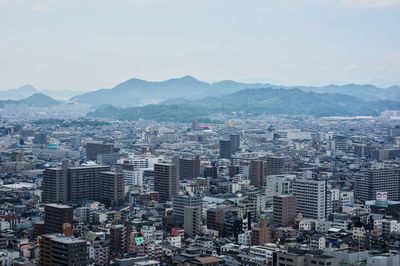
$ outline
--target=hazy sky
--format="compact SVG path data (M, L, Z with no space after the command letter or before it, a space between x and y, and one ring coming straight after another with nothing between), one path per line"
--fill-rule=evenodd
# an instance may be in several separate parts
M211 0L0 0L0 89L16 88L28 83L40 88L57 89L85 89L106 88L133 77L151 80L159 80L186 75L192 75L202 80L211 81L226 79L245 81L262 81L283 84L319 85L333 83L374 83L380 85L400 84L400 0Z

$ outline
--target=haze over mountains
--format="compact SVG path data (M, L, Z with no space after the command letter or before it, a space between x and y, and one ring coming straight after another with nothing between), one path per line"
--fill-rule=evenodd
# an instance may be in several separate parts
M34 93L34 94L26 98L19 100L0 100L0 108L4 108L7 105L21 105L29 107L48 107L57 105L63 103L48 96L41 93Z
M372 85L360 85L352 84L340 86L332 85L320 87L292 86L291 87L259 83L242 83L228 80L211 83L200 81L190 76L181 77L158 82L153 82L137 79L131 79L120 84L110 89L103 89L86 93L74 97L71 99L80 102L88 103L92 105L112 105L116 107L130 107L149 104L158 103L168 99L182 98L187 99L200 99L209 96L220 96L235 92L240 90L252 88L298 88L304 91L312 91L318 93L338 93L355 96L367 100L387 99L400 101L400 87L396 86L386 89L379 88Z
M126 108L118 108L111 106L106 106L102 108L98 108L95 112L90 113L89 116L98 117L136 120L141 118L144 119L152 119L160 121L176 121L187 122L194 119L203 120L207 120L210 115L217 113L234 113L271 114L306 115L321 116L349 116L372 115L379 115L382 111L390 109L400 110L400 102L385 100L369 101L349 95L308 92L305 92L299 89L287 89L259 88L257 89L248 89L237 91L233 93L216 97L207 97L200 100L190 100L184 99L168 100L160 104Z
M44 94L53 98L63 100L67 100L74 96L81 94L82 94L82 91L74 90L49 90L51 89L40 90L29 84L28 84L19 88L0 91L0 99L3 100L20 100L30 96L36 93L39 93Z
M319 116L356 115L377 115L384 110L393 109L400 110L400 87L396 86L384 89L371 85L362 85L352 84L340 86L330 85L321 87L301 86L282 86L259 83L242 83L229 80L210 83L198 80L190 76L155 82L137 79L131 79L121 83L110 89L101 89L74 96L67 101L89 105L96 110L89 114L96 117L114 117L122 119L136 119L140 118L173 121L188 121L194 118L205 118L214 113L223 112L237 112L279 114L299 114ZM7 103L22 104L33 106L47 106L62 103L42 94L37 94L38 90L28 85L17 89L0 92L0 98L19 99ZM36 95L32 98L21 100L23 96ZM2 101L3 105L8 101Z

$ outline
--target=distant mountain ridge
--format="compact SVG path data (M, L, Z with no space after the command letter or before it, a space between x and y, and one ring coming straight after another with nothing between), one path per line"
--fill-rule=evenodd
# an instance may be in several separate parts
M339 86L337 85L331 85L319 87L307 86L279 86L270 84L256 83L242 83L230 80L221 81L212 83L202 81L190 76L185 76L181 78L175 78L162 81L153 82L134 78L121 83L110 89L102 89L85 93L74 97L71 100L90 104L94 106L108 105L112 105L116 107L125 107L141 106L151 104L156 104L171 99L181 98L190 100L199 99L209 96L221 96L245 89L260 88L277 88L292 89L296 88L307 92L324 93L337 93L354 96L366 100L387 100L400 101L400 87L396 86L386 89L379 88L372 85L363 85L351 84Z
M98 109L89 115L100 117L113 117L121 119L151 119L163 121L188 121L194 118L206 118L215 113L244 112L257 114L261 113L270 114L299 114L321 116L377 115L384 110L391 109L400 110L400 87L396 86L384 89L371 85L363 85L351 84L339 86L331 85L321 87L305 86L281 86L259 83L242 83L230 80L221 81L210 83L202 81L190 76L153 82L134 78L121 83L110 89L102 89L81 94L70 98L71 102L88 104ZM6 100L0 101L0 107L12 104L34 107L46 107L61 103L51 97L40 93L32 85L27 85L19 89L2 92L19 98L23 94L32 94L28 98L16 100Z
M60 104L61 102L41 93L36 93L26 98L19 100L0 100L0 108L4 108L7 105L22 105L30 107L48 107Z
M36 93L42 93L57 99L69 99L75 102L86 103L96 107L104 105L112 105L116 107L127 107L140 106L152 104L157 104L167 100L179 98L191 100L203 98L209 96L220 96L232 93L241 90L250 88L279 88L290 89L297 88L307 92L324 93L337 93L354 96L366 100L387 100L400 101L400 86L394 86L384 89L372 85L364 84L330 85L318 87L314 86L281 86L264 83L243 83L230 80L225 80L212 83L201 81L191 76L186 76L179 78L174 78L162 81L148 81L141 79L134 78L128 80L108 89L102 89L81 93L71 90L39 90L30 85L26 85L20 88L0 91L0 99L9 100L20 100Z
M392 109L400 110L400 102L384 100L369 101L349 95L308 92L298 89L257 88L259 89L245 89L229 94L217 97L206 97L199 100L189 100L181 98L165 101L161 104L127 108L118 108L111 106L102 107L88 115L92 117L103 117L120 119L124 120L151 119L158 121L175 121L188 122L194 119L208 119L210 115L218 113L235 113L270 114L309 115L318 117L325 116L348 116L371 115L379 115L383 110Z
M247 84L230 81L223 81L211 83L200 81L190 76L185 76L181 78L170 79L163 81L153 82L137 79L131 79L120 84L110 89L103 89L86 93L74 97L70 100L87 103L94 105L112 105L118 107L130 107L139 105L143 105L159 103L165 100L177 98L194 99L199 99L210 95L218 96L230 93L242 89L261 86L261 84Z
M32 94L41 93L47 95L53 98L64 100L70 99L72 97L83 93L75 90L67 90L69 89L61 90L49 90L51 89L40 90L29 84L28 84L19 88L0 91L0 100L21 100L28 97L34 95Z
M34 94L39 92L38 90L31 85L29 84L28 84L16 89L11 89L3 91L0 91L0 99L7 100L20 100L30 96Z

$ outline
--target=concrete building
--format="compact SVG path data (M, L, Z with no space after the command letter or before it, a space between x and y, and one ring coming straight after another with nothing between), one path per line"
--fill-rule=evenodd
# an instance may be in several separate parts
M326 180L302 179L295 179L293 183L293 194L296 198L297 203L296 208L297 213L302 213L304 217L309 218L321 220L326 218Z
M222 158L227 159L231 159L232 155L232 144L231 140L220 140L219 143L219 157Z
M85 240L72 238L56 234L49 234L47 235L42 235L39 240L40 252L39 261L39 265L66 265L85 266L88 262L87 241Z
M292 195L278 195L273 197L273 223L279 226L281 226L285 227L293 225L295 219L297 214L296 211L296 198Z
M261 188L263 179L264 177L264 164L265 162L261 160L251 160L250 164L249 175L250 180L252 185L253 185L258 188Z
M387 192L388 199L393 200L400 200L400 168L384 168L382 169L372 169L356 175L356 187L355 185L356 198L363 201L371 200L375 199L376 193L382 191Z
M194 196L188 195L178 195L173 198L173 213L174 219L178 221L179 222L183 223L184 219L184 209L186 206L189 207L202 207L202 199L200 196L192 195Z
M230 135L231 149L232 153L234 153L238 151L239 151L240 145L240 135L236 134L232 134Z
M114 153L115 149L114 148L114 144L110 143L109 143L90 142L86 144L86 154L87 160L97 160L97 155L102 154L109 154Z
M108 171L106 172L100 172L97 176L97 181L98 185L96 187L97 193L98 191L97 199L101 202L108 206L118 206L122 204L124 200L124 185L123 174L116 172Z
M124 182L122 173L111 172L109 166L96 165L68 166L67 164L63 164L63 166L56 168L49 168L44 171L44 177L42 185L43 190L42 197L44 203L66 203L78 200L85 199L97 200L109 206L113 206L121 204L123 202L124 194Z
M284 164L284 159L283 157L275 156L269 156L265 158L264 172L264 176L275 175L281 174L283 170Z
M201 230L201 226L202 224L201 220L202 215L202 211L201 207L197 206L185 206L184 209L184 228L185 232L189 237L193 237L199 234Z
M46 204L44 207L44 226L46 234L59 233L63 233L66 226L73 226L73 208L70 206L58 204Z
M167 201L171 201L176 194L177 196L179 183L177 172L177 166L171 163L158 163L154 165L154 187L155 191L159 192L160 200L162 203Z
M194 157L196 158L179 158L178 161L178 170L179 178L182 179L194 179L200 176L200 160L198 156Z

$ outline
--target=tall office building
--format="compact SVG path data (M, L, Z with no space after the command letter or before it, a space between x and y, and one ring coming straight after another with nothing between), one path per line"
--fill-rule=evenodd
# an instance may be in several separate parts
M190 237L196 236L196 235L200 234L202 222L201 215L202 217L202 208L198 206L184 206L184 229L186 234Z
M231 140L220 140L219 143L219 152L220 158L229 159L231 159L232 155L232 144Z
M178 161L178 170L179 178L182 179L192 179L196 178L200 176L200 160L198 156L197 156L193 158L179 158Z
M265 162L261 160L251 160L250 164L249 175L250 180L252 185L253 185L258 188L259 188L262 186L262 182L264 177L264 164Z
M309 218L315 219L322 220L326 218L326 180L302 179L295 179L293 183L293 194L296 198L296 209L297 213L302 213L304 217Z
M58 204L45 204L44 207L44 224L45 232L49 234L54 233L63 233L65 229L68 225L71 226L73 225L73 208L70 206Z
M382 169L372 169L361 173L356 176L356 191L356 198L363 201L376 199L376 192L380 192L383 191L388 193L388 199L393 200L400 200L400 168L384 168Z
M98 184L96 189L97 193L97 197L100 202L102 202L108 206L118 206L122 204L124 200L124 181L122 173L108 171L106 172L99 172L96 180Z
M154 190L158 192L160 197L160 202L165 203L163 202L171 201L175 195L177 195L179 188L179 182L177 172L177 165L170 163L158 163L154 165Z
M238 151L239 151L240 145L240 135L236 134L232 134L231 136L230 134L231 150L234 153Z
M192 207L202 207L202 199L200 196L194 195L195 196L187 195L178 195L173 198L173 209L172 213L174 217L174 219L183 224L184 218L184 210L185 206Z
M277 195L273 197L273 221L275 225L286 227L293 225L295 219L297 214L296 211L296 198L292 195Z
M83 266L88 265L88 261L87 240L72 238L57 234L48 234L46 235L42 235L39 240L40 253L39 258L39 265L66 265Z
M87 160L97 160L97 156L100 154L110 154L115 152L114 145L115 144L109 143L102 143L94 142L90 142L86 144L86 154Z

